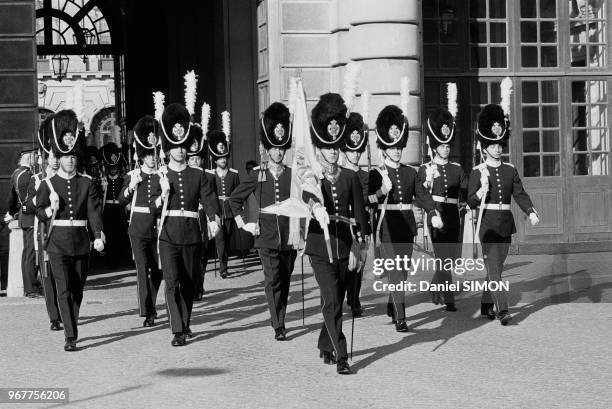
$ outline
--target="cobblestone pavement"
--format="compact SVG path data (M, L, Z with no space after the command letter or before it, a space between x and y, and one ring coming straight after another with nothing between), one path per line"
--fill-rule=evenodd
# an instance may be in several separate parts
M70 387L70 403L64 406L78 408L168 408L183 407L214 408L465 408L537 408L612 408L610 341L612 334L612 253L597 253L554 256L510 256L503 276L511 281L511 302L516 324L506 327L478 317L480 297L475 293L462 293L458 300L458 312L448 313L430 303L426 292L408 295L410 333L397 334L385 314L385 306L370 289L375 276L366 272L364 280L365 316L355 320L353 368L357 373L348 377L335 374L335 366L322 365L316 345L321 319L318 290L306 259L304 268L305 320L302 325L300 259L292 280L288 318L289 342L274 341L262 287L263 276L256 258L233 261L230 279L223 280L208 270L205 299L195 305L192 328L196 335L186 347L173 349L162 296L158 300L159 326L144 329L138 314L134 271L118 271L89 277L80 319L80 352L63 352L63 334L49 331L43 301L22 298L0 299L0 367L0 387ZM344 332L351 341L351 321L347 313ZM5 407L40 407L45 405L1 405Z

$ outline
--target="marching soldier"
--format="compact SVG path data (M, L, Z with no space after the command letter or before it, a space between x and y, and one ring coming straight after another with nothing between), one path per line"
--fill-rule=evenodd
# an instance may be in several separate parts
M210 240L208 231L206 211L201 204L198 209L202 235L201 264L200 271L195 280L195 290L194 301L201 301L204 293L204 282L208 259L208 252ZM187 152L188 161L188 165L197 169L203 170L204 158L206 154L206 142L202 128L196 124L192 124L193 140L192 144ZM208 179L210 186L214 186L214 176L207 172L203 175Z
M340 148L345 158L343 168L356 172L361 183L364 199L364 203L367 203L368 191L368 181L369 175L367 171L360 168L359 165L360 158L365 151L368 143L368 134L364 124L362 115L355 112L351 112L348 121L344 141ZM348 275L349 281L347 284L347 303L351 308L352 314L356 317L362 316L363 312L359 297L367 253L367 245L363 253L359 255L359 260L355 264ZM369 236L363 238L368 242Z
M86 147L85 159L83 169L84 167L84 174L91 176L94 184L99 191L101 201L103 200L101 182L102 184L102 175L100 154L100 150L94 146L91 145Z
M61 321L57 297L57 287L44 245L44 240L45 224L41 222L35 216L34 232L38 264L40 272L42 286L44 291L45 303L50 322L50 330L55 331L62 330ZM36 215L36 193L44 179L53 177L57 172L60 166L59 160L55 156L51 148L50 143L51 125L52 117L48 117L41 124L38 135L38 139L42 158L43 171L33 175L29 182L28 191L27 209L29 214Z
M508 118L501 106L491 104L484 107L478 115L476 134L479 143L486 157L485 161L472 170L469 180L467 203L473 209L479 207L480 228L478 232L480 240L487 274L486 281L500 281L504 264L511 242L511 235L517 232L510 206L512 196L518 205L528 215L532 225L539 223L539 218L530 198L524 189L518 172L514 165L502 161L501 155L510 135L510 126ZM501 324L506 326L512 318L505 291L492 292L484 290L481 302L481 314L495 320L496 316L493 306L495 304Z
M465 207L467 192L467 177L460 164L449 161L450 150L455 138L456 127L454 117L446 109L438 108L428 116L426 123L426 132L429 145L434 155L431 162L423 165L419 168L416 187L422 196L429 196L433 199L436 211L441 216L443 228L435 228L429 219L427 221L436 259L441 260L432 279L432 284L452 284L452 270L446 268L446 260L452 260L453 264L460 255L462 238L460 206ZM434 291L431 298L435 305L446 303L446 311L456 311L454 293L450 291L439 292Z
M233 218L230 212L226 212L224 203L240 182L238 171L232 168L228 168L229 146L229 139L228 130L222 131L215 130L208 132L207 137L209 144L209 151L215 162L216 166L215 170L205 170L209 173L214 176L217 196L219 200L219 207L222 212L220 231L215 237L215 242L217 254L219 261L219 270L221 278L227 278L227 272L228 252L234 230L234 225Z
M36 150L30 149L20 151L20 165L12 174L7 206L8 210L5 219L7 223L13 219L17 219L19 226L22 230L23 240L23 248L21 260L21 265L25 297L36 298L43 296L42 289L37 278L37 273L34 240L34 215L28 211L26 206L27 200L28 185L33 173L33 169L36 163Z
M108 264L112 266L120 265L126 261L129 248L127 233L127 223L125 209L121 204L119 199L124 183L124 178L120 175L121 165L121 153L118 146L111 142L104 145L101 149L102 161L107 174L102 177L103 202L102 200L103 219L108 239L108 244L106 253Z
M267 167L255 167L247 177L232 193L227 202L238 227L251 233L255 238L255 243L264 269L264 286L271 319L271 325L275 332L275 339L279 341L286 340L285 318L291 277L298 252L288 243L289 229L289 217L258 212L257 221L245 223L240 214L242 208L253 194L260 209L289 199L291 187L291 168L284 165L283 161L286 150L291 144L290 112L284 104L276 102L269 106L263 114L260 126L260 134L261 142L269 157Z
M157 295L162 278L162 274L158 267L157 244L157 224L159 212L152 202L153 195L158 194L160 189L159 176L157 172L157 159L158 155L156 127L157 123L152 116L143 116L134 126L134 140L137 159L142 163L129 173L125 179L122 191L119 197L119 201L122 206L129 206L129 222L128 233L136 266L138 299L140 316L145 318L142 327L151 327L155 325Z
M323 199L323 203L313 194L304 191L304 201L310 204L314 217L309 223L305 254L309 254L311 263L321 294L323 321L318 343L320 354L325 364L337 363L337 373L342 374L351 374L345 337L342 331L342 309L346 287L349 282L348 275L349 256L354 238L350 227L355 227L361 234L362 246L365 242L364 237L370 233L361 184L357 173L342 169L337 164L339 157L339 148L342 144L347 120L347 108L341 96L337 94L326 94L321 96L319 101L312 111L311 141L320 153L320 163L323 169L323 178L320 183ZM328 250L322 226L328 226L332 254L328 254Z
M46 247L57 289L59 310L64 327L66 341L64 351L75 351L78 334L77 324L84 286L88 272L90 245L87 229L88 221L95 236L93 246L98 252L104 249L102 228L101 205L93 187L91 177L76 173L77 159L82 158L84 147L84 138L81 130L77 130L77 119L74 111L59 111L52 120L52 130L51 147L55 156L59 158L60 167L55 175L44 180L37 191L36 202L37 215L40 220L48 223L47 230Z
M194 296L194 278L199 274L201 245L201 231L198 212L199 204L202 204L207 213L211 234L216 234L219 229L219 211L218 204L208 180L201 170L187 166L186 152L193 142L189 113L183 105L175 103L166 107L162 116L161 127L163 132L162 147L169 157L169 163L167 167L160 170L161 195L155 199L155 206L162 209L159 236L159 250L164 280L166 284L165 294L171 330L174 335L171 346L182 346L186 344L186 336L191 337L190 321Z
M419 197L416 187L418 173L411 167L400 163L403 148L406 146L409 130L408 121L402 110L394 105L388 105L380 112L376 121L377 145L383 156L383 162L378 168L370 170L369 181L369 202L376 206L375 231L376 246L379 248L381 257L393 259L398 255L411 258L413 249L414 237L418 233L412 206L416 204L430 213L434 227L441 227L440 217L434 213L434 206L431 197ZM386 314L391 317L397 332L405 332L409 331L406 321L404 290L390 291ZM390 284L399 284L407 279L407 271L396 267L388 271Z

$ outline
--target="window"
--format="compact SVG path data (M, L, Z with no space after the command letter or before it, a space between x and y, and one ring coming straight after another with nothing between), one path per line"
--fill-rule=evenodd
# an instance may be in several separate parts
M607 117L607 85L605 81L572 81L571 85L572 93L572 123L573 149L573 165L574 175L609 175L608 159L609 155L609 129Z
M470 0L469 36L470 48L470 64L471 68L508 68L508 23L506 5L506 0Z
M423 3L423 34L424 52L427 66L442 70L457 69L462 67L462 57L461 48L459 42L460 38L456 0L428 0Z
M527 68L550 67L558 67L558 31L557 8L556 0L520 0L520 12L521 66Z
M481 108L490 103L499 104L501 97L501 93L500 86L501 80L498 79L484 82L472 82L470 88L471 113L472 123L475 124L478 118ZM504 161L509 161L510 152L509 145L507 143L503 150L502 157ZM474 153L474 165L478 164L481 160L480 153L476 150Z
M605 1L599 0L570 0L569 3L570 46L571 67L606 67L606 19Z
M522 130L523 148L523 173L525 177L560 176L560 123L559 100L559 82L555 80L526 80L521 83L522 97L522 110L523 126Z

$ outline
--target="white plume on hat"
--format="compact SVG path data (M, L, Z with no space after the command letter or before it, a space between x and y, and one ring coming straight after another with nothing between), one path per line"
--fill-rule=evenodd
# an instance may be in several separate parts
M400 92L400 108L402 111L404 116L407 117L408 115L408 111L410 92L410 82L408 76L401 77Z
M513 83L510 77L505 77L502 81L500 86L501 90L501 100L500 104L506 116L510 115L511 98Z
M157 121L161 121L163 112L165 107L165 97L163 93L159 91L155 92L153 92L154 110L154 116Z
M210 105L206 103L205 102L202 106L201 117L201 126L203 133L204 139L205 141L207 137L207 133L209 129L210 113L211 112Z
M369 117L369 109L370 95L368 91L364 90L361 95L361 112L363 119L364 124L368 125Z
M457 100L458 94L457 85L456 83L448 82L447 85L447 105L449 113L455 118L457 117L458 109Z
M288 104L288 108L291 116L292 118L295 110L295 109L297 98L297 84L298 78L296 77L291 77L289 80L289 85Z
M357 88L359 75L361 70L361 66L359 63L351 62L346 65L346 69L344 79L343 91L342 96L347 107L347 117L349 116L352 108Z
M230 114L227 110L222 113L222 132L225 134L227 143L229 144L229 139L231 131L231 127Z
M185 106L192 117L195 113L195 107L197 95L197 76L193 70L186 72L184 77L185 87L185 92L184 96Z

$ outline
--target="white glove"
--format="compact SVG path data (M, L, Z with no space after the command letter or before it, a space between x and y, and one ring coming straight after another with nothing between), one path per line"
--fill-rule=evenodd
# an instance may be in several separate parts
M99 252L102 252L104 249L104 243L102 239L95 239L93 245L95 250Z
M51 192L49 197L50 201L50 205L51 209L55 211L59 209L59 197L57 193L55 192Z
M7 223L8 223L13 220L12 214L11 216L9 212L7 212L4 218L4 222Z
M315 220L317 220L321 226L328 225L329 223L329 216L324 206L323 206L319 204L319 205L313 208L313 213Z
M366 241L360 244L359 253L358 269L361 269L365 264L367 259L367 255L369 246L369 244L367 240Z
M487 191L489 187L489 183L488 178L490 174L487 168L480 169L481 175L480 179L481 187L486 187L486 189Z
M431 218L431 222L433 227L437 229L439 229L443 228L444 225L440 216L436 215Z
M360 245L355 239L351 245L351 249L349 254L348 269L349 271L353 271L358 267L360 252Z
M141 181L142 183L142 178L140 173L140 169L135 169L131 174L130 182L129 185L129 189L133 191L136 190L137 186Z
M108 182L106 178L104 177L103 177L100 182L103 189L106 190L107 186L108 186Z
M219 231L219 226L217 222L215 221L210 221L208 224L209 229L211 237L215 237Z
M535 212L533 212L529 214L529 219L532 226L534 226L538 224L540 220Z
M160 178L160 185L162 192L162 197L167 197L170 191L170 185L167 176L163 175Z
M391 190L393 186L391 181L387 174L384 174L382 180L381 192L385 195L387 195Z
M258 236L260 233L259 227L257 223L254 223L250 222L252 223L247 223L241 228L244 230L250 233L254 236Z

